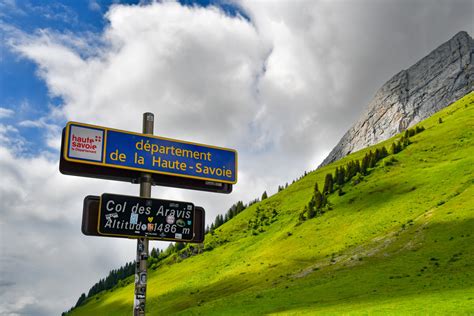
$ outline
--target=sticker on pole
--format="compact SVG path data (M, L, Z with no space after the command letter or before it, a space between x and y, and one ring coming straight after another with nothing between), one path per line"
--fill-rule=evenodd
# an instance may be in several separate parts
M160 174L232 184L237 183L237 154L235 150L142 134L117 130L104 127L90 125L81 123L69 122L66 127L65 143L63 147L63 156L66 161L82 164L93 165L104 168L104 173L110 168Z
M105 193L101 196L100 201L98 225L98 233L102 235L121 237L146 237L150 239L181 241L192 241L195 233L194 231L196 220L194 203L156 199L110 194Z

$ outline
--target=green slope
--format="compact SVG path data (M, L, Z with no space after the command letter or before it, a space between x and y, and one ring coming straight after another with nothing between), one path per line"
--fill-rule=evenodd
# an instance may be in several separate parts
M421 123L427 130L412 137L412 144L394 156L399 161L388 167L381 161L359 185L348 184L344 186L345 195L332 194L329 198L333 209L318 217L299 223L298 216L311 198L315 181L322 186L326 174L353 159L361 159L371 148L365 149L309 174L279 193L250 207L217 229L215 236L206 236L206 247L214 249L181 261L175 256L150 273L147 294L147 314L155 315L181 314L186 315L335 314L474 314L474 92ZM130 315L133 304L133 283L92 297L86 304L74 310L70 315ZM272 224L262 226L263 232L254 232L247 227L249 221L266 214L270 217L274 209L278 212ZM389 146L398 136L373 147Z

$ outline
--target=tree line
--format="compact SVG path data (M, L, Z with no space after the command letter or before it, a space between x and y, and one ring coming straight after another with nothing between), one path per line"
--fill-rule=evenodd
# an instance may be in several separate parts
M339 196L344 195L343 186L351 180L353 185L356 185L362 181L364 177L368 175L371 169L375 168L378 162L388 156L390 152L383 146L375 149L375 151L370 150L361 160L351 160L344 165L336 167L334 174L330 173L326 174L324 184L322 191L319 190L317 181L314 186L312 197L299 216L299 220L302 221L324 214L326 210L331 210L331 205L327 197L337 190ZM411 144L410 137L415 135L425 130L424 126L416 126L415 128L406 130L399 140L392 143L390 147L390 151L392 155L398 153Z
M221 226L228 221L240 213L248 207L248 206L243 203L242 201L237 201L239 202L234 203L224 215L221 214L217 215L214 221L211 225L206 227L205 234L214 232L214 230ZM258 199L257 199L250 202L249 201L249 206L253 204L254 203L258 202Z
M91 297L96 294L103 291L111 289L117 285L129 276L134 275L135 271L135 262L129 262L117 269L114 269L109 272L108 276L100 280L92 286L88 292L88 294L82 293L74 307L69 310L68 313L74 309L82 305L86 302L86 299ZM67 313L63 313L64 316Z

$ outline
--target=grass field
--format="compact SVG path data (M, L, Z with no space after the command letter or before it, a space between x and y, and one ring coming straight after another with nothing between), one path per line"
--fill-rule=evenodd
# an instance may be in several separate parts
M388 166L381 161L361 183L354 185L349 183L344 186L345 195L332 194L329 198L333 209L320 216L300 223L298 216L310 199L316 180L321 188L326 174L353 159L361 159L370 148L365 149L309 174L279 193L250 207L217 229L214 235L207 234L205 244L213 249L183 260L175 256L164 261L158 269L150 270L147 293L147 315L228 315L385 314L439 314L474 315L474 92L455 103L421 123L427 129L411 138L412 144L394 156L398 162ZM131 315L133 303L133 283L123 287L118 287L90 298L86 304L72 311L69 315ZM274 210L278 212L273 223L261 227L261 232L250 230L247 223L262 214L270 214ZM371 148L384 145L388 148L399 135Z

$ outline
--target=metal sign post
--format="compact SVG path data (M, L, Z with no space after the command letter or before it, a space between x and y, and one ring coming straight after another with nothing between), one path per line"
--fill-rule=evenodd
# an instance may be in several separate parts
M81 230L85 235L94 236L129 238L137 238L134 303L133 316L145 316L147 279L147 262L149 251L149 240L158 240L197 243L203 243L205 232L205 210L194 203L159 199L151 199L151 185L158 185L220 193L231 193L233 184L237 183L237 152L231 149L153 136L154 118L153 113L143 113L143 134L74 122L68 122L62 133L61 150L59 169L62 174L136 183L140 183L140 197L135 197L106 193L101 196L88 196L84 199L82 225Z
M139 238L137 241L136 266L135 281L135 295L133 316L144 316L145 314L146 295L147 275L147 263L149 243L148 238ZM150 174L146 173L142 173L140 180L140 197L149 198L151 197L151 192L152 178ZM143 134L153 134L154 122L154 115L148 112L143 114Z

